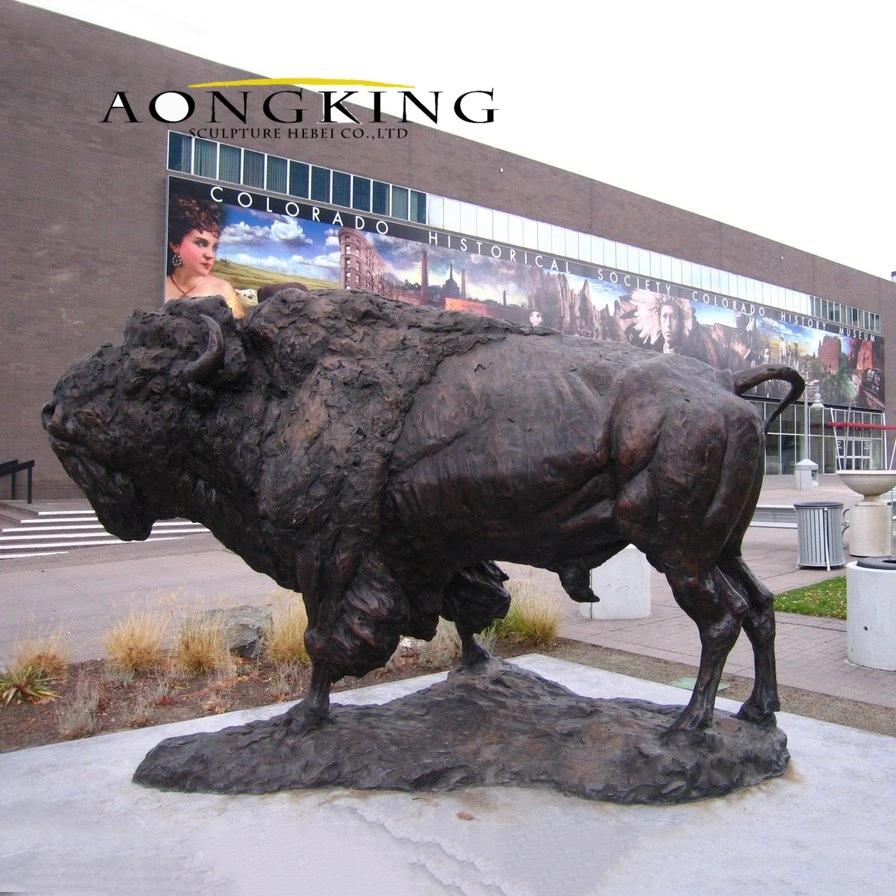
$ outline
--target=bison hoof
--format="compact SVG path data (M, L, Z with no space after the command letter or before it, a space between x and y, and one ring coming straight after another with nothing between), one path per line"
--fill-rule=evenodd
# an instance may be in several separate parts
M466 646L462 653L460 664L460 668L464 668L468 669L480 666L488 662L493 657L487 650L474 641L471 646Z
M670 726L669 732L680 731L694 731L709 728L712 724L713 717L711 713L702 713L690 710L687 706Z
M779 707L769 708L762 708L748 700L741 707L736 716L738 719L759 725L766 725L775 723L775 710Z
M288 710L284 717L284 721L288 724L291 733L302 734L317 730L327 723L331 721L328 710L322 710L303 701L296 704Z

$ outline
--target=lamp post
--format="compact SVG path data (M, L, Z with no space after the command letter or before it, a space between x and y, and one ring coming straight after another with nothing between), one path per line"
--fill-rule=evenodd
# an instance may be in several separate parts
M809 404L809 387L808 383L803 393L804 401L804 420L803 459L795 465L795 486L797 490L808 490L818 485L814 475L817 471L818 465L810 459L810 411L823 410L824 406L820 393L816 386L813 403Z

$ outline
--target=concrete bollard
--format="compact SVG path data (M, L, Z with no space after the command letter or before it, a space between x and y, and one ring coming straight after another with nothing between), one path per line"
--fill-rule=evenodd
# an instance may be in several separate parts
M579 612L584 618L605 619L633 619L649 616L651 612L650 566L644 554L630 545L601 566L591 571L591 588L600 599L597 603L580 603Z
M896 670L896 560L892 557L880 557L848 563L847 569L847 661L866 667L890 671Z

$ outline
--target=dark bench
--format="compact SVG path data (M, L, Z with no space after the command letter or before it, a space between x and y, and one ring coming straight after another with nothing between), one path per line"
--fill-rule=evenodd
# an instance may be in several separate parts
M27 471L27 503L32 503L32 485L34 460L21 462L17 459L0 463L0 478L7 476L11 476L10 500L16 500L16 490L17 474L23 471Z

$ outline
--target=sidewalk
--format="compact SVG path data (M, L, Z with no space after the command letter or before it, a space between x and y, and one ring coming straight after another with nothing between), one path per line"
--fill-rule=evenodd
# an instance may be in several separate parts
M9 661L15 644L30 635L62 631L73 662L103 656L102 638L114 622L134 609L160 605L173 609L195 605L210 607L269 603L278 587L271 579L252 570L208 534L171 542L126 544L82 550L31 561L7 561L0 565L0 609L4 623L0 632L0 667ZM780 684L857 701L896 708L896 672L869 669L846 663L846 621L778 614L776 650ZM652 611L649 617L632 620L591 620L579 616L579 605L568 600L554 575L527 567L511 567L511 575L530 577L561 601L566 613L560 634L565 638L696 666L700 657L697 628L675 604L664 578L652 572ZM845 574L845 569L797 569L797 529L751 527L744 542L745 560L774 593ZM842 501L847 509L862 499L833 476L824 476L812 492L794 490L792 477L768 477L759 504L791 505L803 501ZM753 677L752 650L742 635L728 660L726 674Z
M896 671L873 670L846 662L846 621L777 613L776 645L778 684L864 703L896 708ZM565 638L694 666L699 665L700 643L696 627L677 606L663 575L651 570L651 616L640 619L606 620L582 618L576 605L564 599L565 617L559 634ZM797 529L750 527L744 542L744 557L749 566L774 594L844 575L845 568L833 569L797 568ZM790 505L803 502L838 501L847 509L863 499L832 475L820 477L819 487L809 491L796 491L791 476L767 476L759 505ZM725 674L753 678L753 652L746 636L742 634L727 660ZM565 598L555 575L519 566L513 572L531 576L542 588ZM844 557L848 564L855 559L848 554L848 529Z

